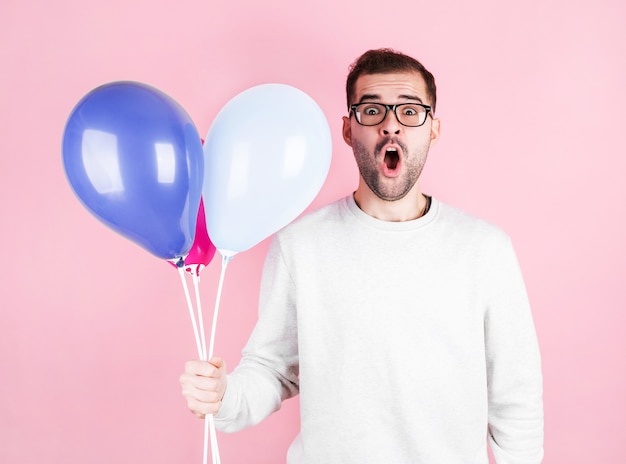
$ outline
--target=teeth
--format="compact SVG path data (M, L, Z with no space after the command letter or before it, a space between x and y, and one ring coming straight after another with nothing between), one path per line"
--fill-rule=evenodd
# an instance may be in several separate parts
M397 152L397 149L395 148L389 148L385 151L390 152Z

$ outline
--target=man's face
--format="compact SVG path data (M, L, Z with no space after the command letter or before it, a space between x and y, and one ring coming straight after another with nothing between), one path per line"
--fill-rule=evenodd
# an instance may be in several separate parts
M347 144L352 147L362 180L376 196L384 200L391 201L402 199L416 185L426 161L429 147L439 137L439 120L428 117L425 123L418 127L408 127L400 124L392 111L388 111L384 121L375 126L363 126L358 123L354 115L343 118L343 137ZM355 86L355 101L350 103L374 102L392 105L402 103L421 103L430 106L426 85L421 75L416 72L401 72L397 73L361 75L357 80Z

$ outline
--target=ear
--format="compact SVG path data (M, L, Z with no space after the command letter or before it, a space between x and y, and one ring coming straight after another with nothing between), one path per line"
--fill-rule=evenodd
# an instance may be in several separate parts
M348 146L352 147L351 138L351 122L349 117L345 116L341 119L343 119L343 127L342 132L343 138L345 142Z
M436 118L438 119L433 118L431 126L431 136L430 134L431 141L431 145L437 142L440 136L440 131L441 123L440 119Z

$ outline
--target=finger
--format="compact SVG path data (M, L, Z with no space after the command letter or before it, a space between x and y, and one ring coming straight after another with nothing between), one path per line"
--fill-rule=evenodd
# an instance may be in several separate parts
M220 390L221 386L220 379L216 378L199 376L187 374L182 374L179 379L180 384L183 388L183 392L204 391L212 392Z
M185 367L184 373L198 376L211 377L217 377L220 373L219 368L212 364L206 361L195 360L186 362Z
M221 400L221 395L219 391L214 390L210 391L200 390L193 388L188 388L184 387L182 393L183 397L189 402L193 402L195 404L210 404L219 403Z
M194 414L199 417L203 417L207 415L215 415L219 410L221 406L221 401L219 402L206 403L195 399L188 399L187 404L189 410Z

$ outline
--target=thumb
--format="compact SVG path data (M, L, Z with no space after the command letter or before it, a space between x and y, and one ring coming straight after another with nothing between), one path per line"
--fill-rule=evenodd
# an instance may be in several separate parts
M209 360L209 363L215 366L216 368L221 369L225 368L225 362L222 358L218 356L215 356Z

